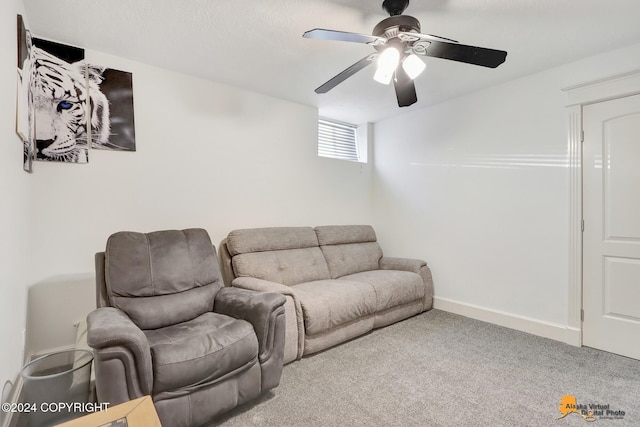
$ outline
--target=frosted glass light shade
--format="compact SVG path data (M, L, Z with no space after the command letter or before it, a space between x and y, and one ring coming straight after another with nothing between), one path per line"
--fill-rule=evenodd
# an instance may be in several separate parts
M423 72L427 65L415 54L411 54L405 58L402 64L404 70L411 79L414 79Z
M378 56L377 63L377 69L373 79L383 84L389 84L398 65L400 58L400 53L395 47L388 47Z

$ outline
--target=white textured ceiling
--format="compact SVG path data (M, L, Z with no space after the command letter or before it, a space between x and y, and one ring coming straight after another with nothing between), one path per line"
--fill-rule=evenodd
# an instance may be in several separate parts
M405 110L419 108L505 81L615 48L640 42L640 0L412 0L405 14L416 17L422 24L422 32L455 39L461 43L508 51L507 61L495 70L433 58L426 58L427 70L416 81L418 104L404 109L397 107L393 87L380 85L371 79L375 68L370 66L323 95L315 94L314 89L373 50L370 46L343 42L302 39L303 32L317 27L370 34L374 26L387 16L381 9L382 0L234 0L230 1L212 0L24 0L28 26L35 35L127 58L309 105L317 106L322 114L358 123L377 120L398 114Z

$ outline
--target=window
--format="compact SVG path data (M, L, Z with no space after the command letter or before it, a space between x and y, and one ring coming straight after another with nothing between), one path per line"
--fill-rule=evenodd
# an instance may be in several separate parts
M323 118L318 118L318 156L345 160L354 161L359 161L357 137L357 126Z

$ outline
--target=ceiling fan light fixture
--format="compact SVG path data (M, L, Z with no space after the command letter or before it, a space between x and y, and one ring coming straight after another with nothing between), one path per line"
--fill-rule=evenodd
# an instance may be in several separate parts
M402 66L407 75L413 80L423 72L426 67L426 65L418 56L414 54L410 54L402 61Z
M416 55L432 57L491 68L496 68L505 61L507 55L506 51L461 44L452 39L429 34L422 34L420 22L412 16L404 15L404 11L409 4L409 0L383 0L383 8L390 16L377 23L370 35L335 30L316 28L305 32L302 37L314 39L350 42L370 45L376 52L361 59L333 77L314 91L319 94L327 92L369 65L373 63L376 57L377 68L374 77L377 82L389 85L393 80L395 92L399 107L407 107L417 102L417 98L414 81L426 68L426 64Z
M388 85L391 81L400 60L400 52L394 47L388 47L378 56L377 63L377 69L374 78L377 82Z

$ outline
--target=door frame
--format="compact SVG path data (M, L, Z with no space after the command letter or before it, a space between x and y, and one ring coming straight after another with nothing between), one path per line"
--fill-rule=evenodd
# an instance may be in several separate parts
M583 125L583 108L588 105L609 100L640 94L640 70L633 71L561 89L567 94L567 103L566 107L567 119L569 190L569 254L568 315L565 342L577 346L582 346L583 292L583 238L583 188L582 165L582 144L584 140Z

